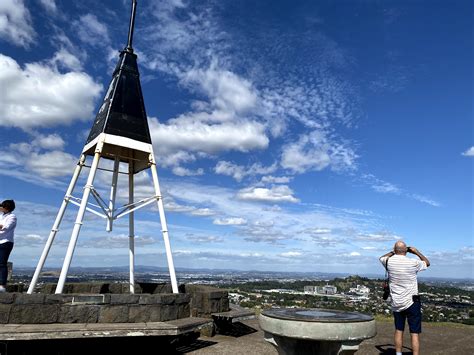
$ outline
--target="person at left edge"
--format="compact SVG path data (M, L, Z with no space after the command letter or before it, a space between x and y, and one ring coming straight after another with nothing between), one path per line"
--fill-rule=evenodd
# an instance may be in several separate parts
M8 273L8 268L7 264L9 256L13 248L14 242L14 231L16 227L17 221L16 216L12 213L15 208L15 202L12 200L4 200L0 205L0 212L3 212L3 214L0 218L0 293L6 292L6 288Z

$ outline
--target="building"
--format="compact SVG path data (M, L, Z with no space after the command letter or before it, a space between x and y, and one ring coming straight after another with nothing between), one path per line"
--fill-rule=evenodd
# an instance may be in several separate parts
M355 288L350 288L349 293L352 293L361 296L368 296L370 292L370 289L367 287L363 285L357 285L357 287Z
M304 288L304 292L305 294L326 295L335 295L337 292L337 287L332 285L328 285L322 286L305 286Z

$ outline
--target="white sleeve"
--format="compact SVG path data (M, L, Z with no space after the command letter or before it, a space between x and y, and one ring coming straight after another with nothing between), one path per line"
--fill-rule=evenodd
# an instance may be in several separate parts
M3 231L9 231L15 228L16 226L16 216L12 215L9 215L3 222L2 232Z
M417 272L422 271L427 269L427 265L425 261L419 260L417 262L417 267L416 265L417 271Z

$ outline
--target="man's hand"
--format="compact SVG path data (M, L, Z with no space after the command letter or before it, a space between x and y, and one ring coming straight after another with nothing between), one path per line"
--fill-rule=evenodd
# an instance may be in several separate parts
M410 247L412 246L408 247L407 248L407 252L417 255L418 255L419 251L414 247Z

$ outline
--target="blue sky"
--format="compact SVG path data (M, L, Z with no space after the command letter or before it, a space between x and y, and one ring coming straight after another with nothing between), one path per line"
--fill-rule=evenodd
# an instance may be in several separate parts
M472 63L472 3L468 1L168 1L139 1L134 41L165 206L176 267L254 270L383 273L377 257L387 252L399 237L422 251L433 263L424 276L473 277L473 165L474 161ZM2 150L0 157L0 198L17 200L18 225L12 261L19 266L35 266L43 247L121 50L126 43L130 10L130 1L3 0L0 6L0 122ZM128 264L126 221L117 222L112 233L106 233L104 220L87 214L71 266L107 266ZM167 266L157 210L153 208L136 213L137 265ZM77 209L70 206L45 266L61 266ZM149 172L136 175L136 197L153 195ZM105 196L112 177L103 171L96 178L95 187ZM126 181L120 181L119 200L126 201ZM79 197L84 183L83 178L73 194Z

